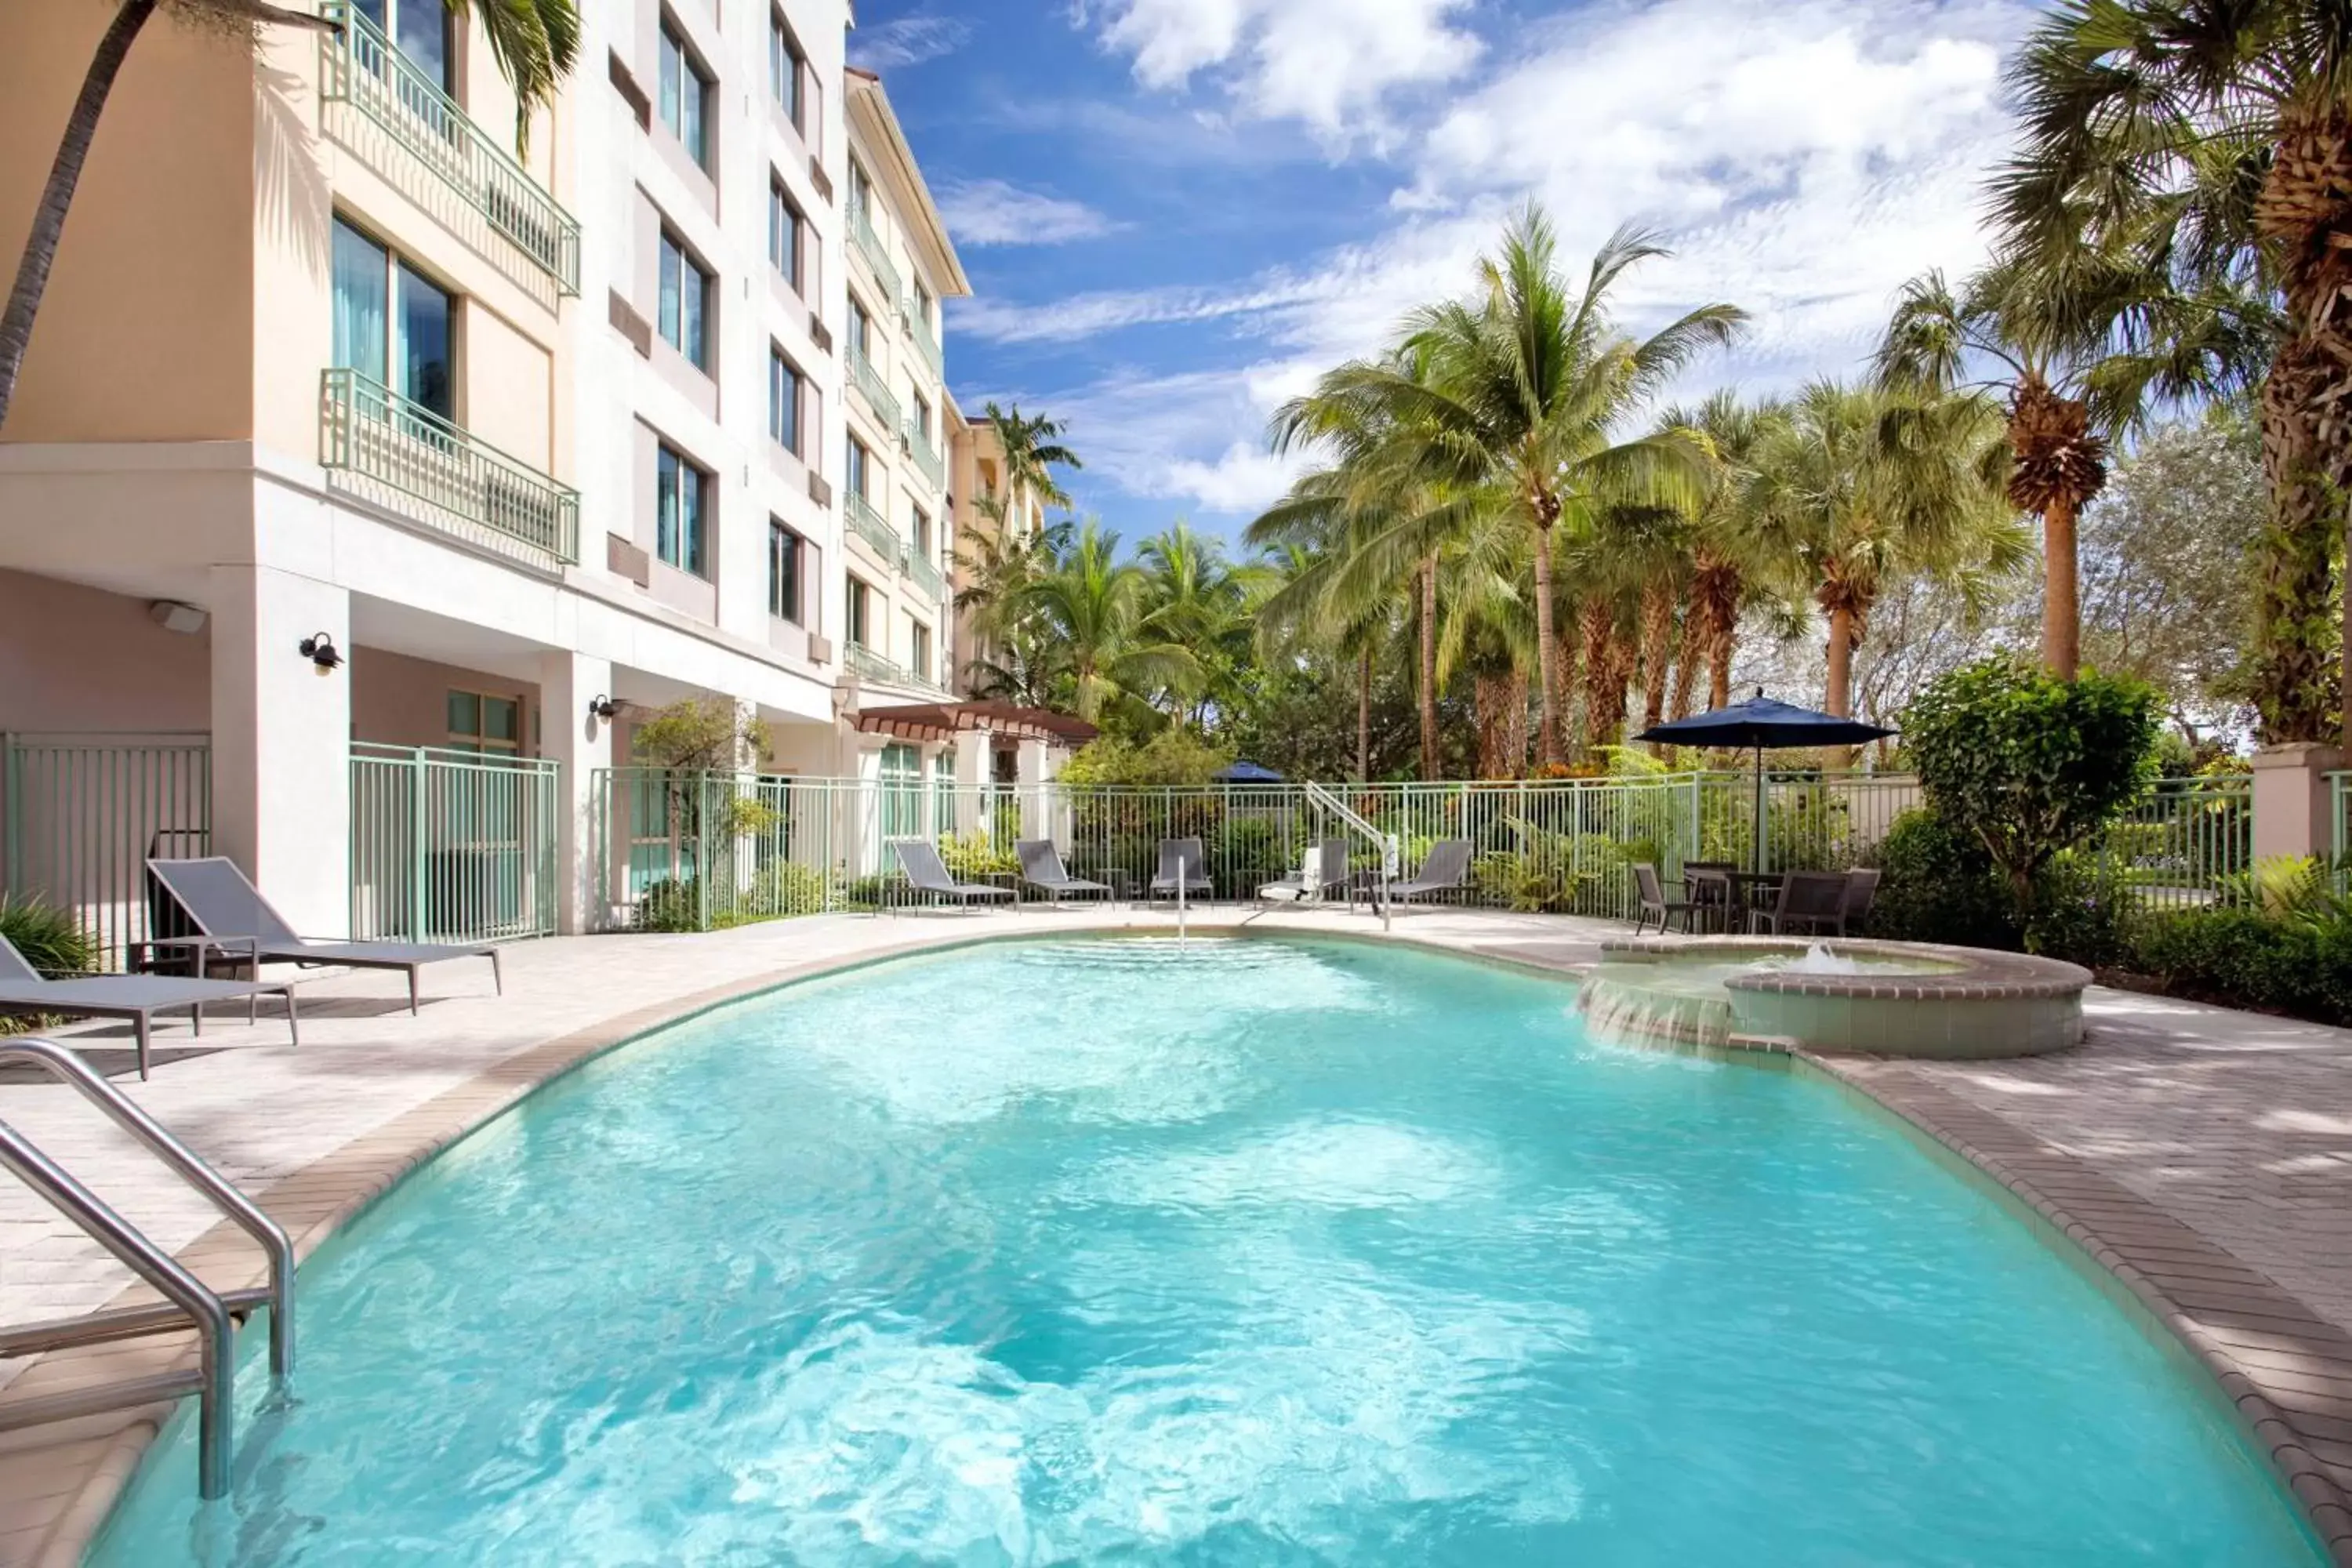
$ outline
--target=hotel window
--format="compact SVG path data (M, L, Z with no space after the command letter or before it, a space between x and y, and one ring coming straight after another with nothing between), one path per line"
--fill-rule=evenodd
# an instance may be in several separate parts
M355 9L445 96L457 97L454 75L453 14L444 0L356 0Z
M848 643L860 647L872 648L868 638L872 590L864 581L852 574L846 577L847 587L845 633Z
M850 300L849 345L853 353L859 357L870 359L871 320L863 306L853 294Z
M847 441L845 484L849 492L862 500L871 500L869 486L870 452L853 435Z
M852 212L871 212L871 182L862 167L854 158L850 161L848 172L849 184L848 206Z
M805 220L780 182L772 182L769 212L769 248L771 263L795 292L805 293L803 276Z
M454 419L453 298L364 233L337 217L331 241L333 362L446 419Z
M910 506L913 554L928 560L932 556L932 533L931 518L921 506Z
M659 244L659 330L661 337L698 368L709 370L707 317L711 290L711 277L668 231L663 231Z
M708 577L705 545L709 480L708 474L665 443L658 447L657 470L656 552L662 561L681 571L701 577Z
M916 321L927 331L934 329L933 299L926 285L919 279L912 283L912 313Z
M802 538L784 525L772 519L769 542L769 611L772 616L797 625L803 624L805 545Z
M709 167L707 130L712 89L711 79L666 17L659 27L658 89L661 121L698 166Z
M910 661L909 668L918 679L928 682L933 679L932 665L931 627L910 617L908 623Z
M803 376L781 350L772 346L770 385L770 430L772 440L796 456L802 452L802 402L804 385Z
M475 753L511 757L520 753L521 705L518 699L453 689L446 693L447 749Z
M806 58L781 13L772 13L770 60L772 95L796 130L805 132L803 82L806 73Z
M910 394L911 420L916 432L927 446L932 444L932 411L929 403L919 394Z

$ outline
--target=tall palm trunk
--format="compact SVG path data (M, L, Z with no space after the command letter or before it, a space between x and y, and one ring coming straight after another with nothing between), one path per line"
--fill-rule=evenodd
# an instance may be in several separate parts
M1423 563L1420 572L1419 595L1419 700L1422 777L1426 781L1436 781L1442 774L1439 746L1436 681L1437 659L1437 560L1433 554Z
M1664 713L1674 617L1675 597L1672 586L1663 580L1654 580L1645 586L1642 610L1642 679L1643 689L1643 726L1645 730L1660 724Z
M1707 661L1709 672L1709 709L1719 709L1729 704L1731 667L1735 648L1738 612L1743 587L1739 570L1705 551L1697 560L1692 592L1692 612L1696 629L1695 641Z
M1555 620L1553 596L1553 566L1549 524L1538 523L1534 540L1534 568L1536 590L1535 617L1538 657L1538 709L1537 746L1539 765L1557 764L1563 760L1559 707L1560 682L1555 639Z
M1684 646L1675 663L1669 717L1674 721L1691 716L1697 675L1704 655L1696 634L1697 628L1686 620Z
M1357 777L1359 782L1369 782L1370 736L1371 651L1368 646L1360 650L1357 752Z
M2053 499L2042 516L2045 579L2042 639L2043 664L2060 679L2073 681L2080 670L2080 617L2076 511L2072 497L2062 495Z
M1474 677L1474 701L1478 745L1477 772L1482 780L1515 777L1524 765L1525 694L1524 677L1514 672L1479 671ZM1520 710L1515 725L1510 709L1515 701ZM1511 750L1515 731L1520 749L1516 752Z
M68 212L113 82L136 37L155 8L156 0L124 0L98 45L69 117L36 213L5 312L0 314L0 428L5 426L40 302L59 246Z
M1528 718L1528 683L1524 671L1514 669L1508 677L1508 698L1505 714L1505 744L1508 776L1517 777L1525 773L1529 748Z
M1858 639L1856 613L1849 600L1840 595L1828 603L1829 634L1826 651L1827 673L1824 700L1824 710L1838 717L1851 717L1852 656Z
M1606 598L1597 595L1587 598L1580 608L1577 625L1585 719L1583 751L1587 762L1598 762L1598 750L1613 740L1609 724L1611 703L1607 689L1614 674L1612 644L1614 627L1614 607ZM1622 708L1622 689L1618 703Z

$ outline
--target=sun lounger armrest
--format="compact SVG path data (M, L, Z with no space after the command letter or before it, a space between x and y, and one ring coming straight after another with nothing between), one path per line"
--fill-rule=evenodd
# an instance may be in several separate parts
M206 949L217 949L231 957L241 956L255 963L257 970L259 937L250 935L219 936L205 935L173 937L152 937L136 945L149 949L186 948L194 949L199 958Z

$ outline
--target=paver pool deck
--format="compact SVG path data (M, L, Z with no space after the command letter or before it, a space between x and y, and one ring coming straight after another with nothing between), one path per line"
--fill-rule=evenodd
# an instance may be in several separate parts
M1812 1060L1983 1169L2108 1268L2122 1292L2201 1355L2276 1461L2340 1564L2352 1562L2352 1032L2095 989L2083 1048L2009 1062L1909 1062L1852 1056ZM419 1162L572 1064L682 1014L851 962L993 936L1172 928L1166 910L1070 909L979 915L824 916L705 935L561 938L508 947L503 999L471 965L427 975L424 1016L409 1017L398 976L335 973L303 983L303 1046L289 1048L282 1021L210 1020L200 1041L176 1026L158 1034L153 1080L137 1082L127 1030L93 1026L65 1034L114 1080L282 1222L305 1254ZM137 1226L220 1289L257 1281L256 1249L70 1090L25 1068L0 1069L0 1116L52 1154ZM0 1568L76 1563L165 1412L151 1408L0 1436ZM148 1296L123 1269L13 1180L0 1179L0 1324L60 1316ZM1391 938L1556 970L1581 970L1623 926L1570 918L1437 910L1399 915ZM0 1363L0 1403L185 1363L191 1342L184 1337ZM1214 908L1192 912L1192 929L1326 931L1380 938L1380 923L1359 912Z

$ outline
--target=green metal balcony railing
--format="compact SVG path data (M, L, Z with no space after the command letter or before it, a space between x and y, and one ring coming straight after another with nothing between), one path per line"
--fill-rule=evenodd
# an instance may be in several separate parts
M873 227L867 207L863 201L853 201L849 206L849 232L856 248L865 258L883 288L885 301L895 305L904 293L903 283L879 236Z
M446 419L348 368L331 368L322 374L320 462L327 469L348 471L421 503L434 514L426 520L454 533L502 550L518 544L566 564L578 563L579 493L502 452Z
M931 443L929 437L909 421L903 431L906 448L919 471L922 473L935 489L945 485L945 469L943 457Z
M919 354L935 377L944 379L943 353L940 343L924 315L914 308L910 300L901 305L908 325L908 331Z
M922 552L912 552L906 558L905 574L934 604L945 603L946 584L939 567Z
M847 354L852 384L866 399L869 406L886 426L897 429L902 423L901 405L888 388L882 374L863 349L853 341Z
M847 668L862 679L903 686L920 685L905 667L866 647L853 643L847 646Z
M342 0L328 0L321 16L334 28L321 37L321 99L350 103L390 136L558 283L561 294L577 296L580 287L581 247L579 224L522 167L383 35L373 23Z
M849 491L845 498L845 515L851 531L867 542L888 563L898 565L904 562L907 553L904 542L877 509L866 497Z

